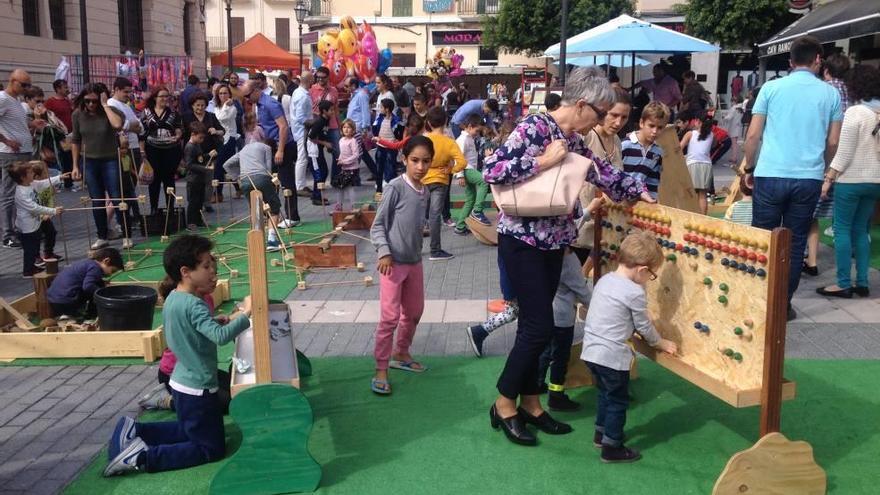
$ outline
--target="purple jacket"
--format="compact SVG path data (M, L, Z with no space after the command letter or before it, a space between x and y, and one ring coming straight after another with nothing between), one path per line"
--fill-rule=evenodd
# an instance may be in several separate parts
M71 304L80 302L86 299L91 299L96 290L105 286L103 270L97 261L90 259L78 261L60 271L47 292L48 302L56 304Z

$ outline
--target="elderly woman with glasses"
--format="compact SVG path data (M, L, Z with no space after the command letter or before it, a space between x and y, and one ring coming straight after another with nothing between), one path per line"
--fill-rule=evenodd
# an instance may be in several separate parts
M122 195L120 177L117 133L123 126L125 118L121 112L108 104L109 92L106 86L100 83L86 85L75 100L76 109L72 115L73 127L72 136L73 180L79 180L84 174L89 195L92 200L92 210L98 238L90 248L99 249L108 246L108 219L104 209L106 197L109 197L114 206L118 206ZM117 225L126 228L130 225L124 220L124 211L116 208ZM125 233L126 243L130 242L130 235Z
M516 217L500 213L498 223L498 249L520 307L516 340L497 383L499 395L490 410L491 425L495 428L501 427L510 441L523 445L536 445L537 437L525 427L530 423L547 434L565 434L572 431L571 427L552 418L543 408L539 400L538 360L551 338L554 325L552 302L560 279L564 250L577 237L573 214L550 217ZM561 107L549 113L530 115L518 124L505 143L492 155L486 158L483 171L484 180L491 184L515 184L560 164L569 152L579 154L594 161L596 165L590 169L584 180L594 184L615 201L652 200L642 182L615 168L608 162L592 154L580 133L592 128L602 119L615 101L616 95L600 71L595 66L572 70L563 92Z
M142 155L154 170L154 178L149 187L149 196L151 212L155 214L158 210L158 203L160 191L165 195L166 209L171 201L166 192L168 187L175 188L174 176L181 159L181 142L183 134L181 116L171 108L171 102L172 94L166 86L157 86L148 97L142 118L145 139L141 139Z

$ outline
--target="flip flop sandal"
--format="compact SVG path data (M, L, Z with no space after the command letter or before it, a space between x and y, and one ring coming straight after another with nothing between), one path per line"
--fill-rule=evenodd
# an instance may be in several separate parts
M420 363L414 360L410 361L405 361L391 360L388 367L416 373L420 373L425 372L427 368ZM412 365L419 365L418 369Z
M371 391L379 395L391 395L391 388L389 382L386 380L381 380L374 378L371 381Z

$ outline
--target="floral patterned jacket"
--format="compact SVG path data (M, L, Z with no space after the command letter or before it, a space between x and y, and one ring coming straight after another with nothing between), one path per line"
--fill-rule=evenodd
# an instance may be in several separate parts
M490 184L512 184L524 181L538 173L537 158L553 140L562 139L567 141L568 152L577 153L594 161L597 165L589 171L586 180L596 185L614 201L637 200L647 188L643 182L616 168L608 162L594 155L586 145L582 136L576 132L566 137L553 118L547 114L532 114L520 122L501 147L492 155L485 159L483 171L484 180ZM501 234L510 236L542 250L554 250L570 245L577 237L573 213L568 215L552 217L516 217L499 213L497 231Z

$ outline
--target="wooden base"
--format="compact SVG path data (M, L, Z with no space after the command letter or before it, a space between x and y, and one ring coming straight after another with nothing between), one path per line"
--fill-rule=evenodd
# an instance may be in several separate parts
M491 212L486 215L492 223L488 226L484 225L468 216L465 220L466 225L471 230L473 237L483 244L488 245L495 246L498 244L497 221L497 214Z
M118 357L143 357L146 362L153 362L159 358L166 346L162 329L143 331L107 331L85 332L48 332L42 333L24 332L0 333L0 359L39 358L85 358Z
M363 209L348 212L344 211L334 211L332 214L332 224L334 228L344 223L343 230L369 230L371 227L375 218L376 211Z
M638 338L633 338L633 344L637 351L690 382L731 405L738 408L761 405L761 389L738 389L711 377L703 372L673 356L654 349ZM789 400L795 397L796 386L794 382L783 380L782 389L782 400Z
M271 382L276 383L288 384L296 388L300 388L300 379L296 351L288 304L270 304L268 310L269 327L263 331L269 333L269 343L271 360ZM235 343L234 357L251 363L250 369L243 373L239 373L234 362L231 377L231 393L233 397L242 390L257 384L255 351L254 344L254 330L252 326L238 336Z
M321 244L298 244L294 246L295 265L303 268L316 267L357 267L356 250L356 246L352 244L334 244L325 249Z
M805 441L790 441L780 433L770 433L761 438L754 446L731 457L715 484L711 494L716 495L766 494L783 495L825 495L827 487L827 477L823 469L815 462L812 447Z

